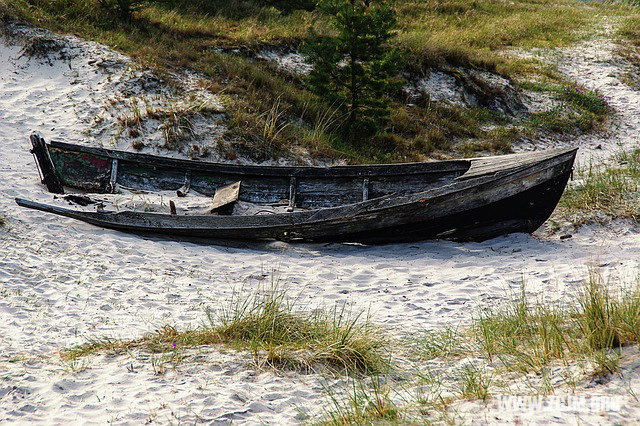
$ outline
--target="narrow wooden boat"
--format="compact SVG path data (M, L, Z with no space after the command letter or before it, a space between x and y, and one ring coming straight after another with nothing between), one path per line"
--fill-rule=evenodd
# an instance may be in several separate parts
M228 198L227 207L235 202L261 206L272 206L272 210L233 215L233 209L214 209L218 214L189 213L177 214L174 205L165 212L127 211L107 211L90 206L83 208L44 204L16 198L19 205L84 221L99 226L128 231L214 238L343 241L374 243L413 241L427 239L482 240L513 232L532 232L548 219L557 204L571 173L577 149L558 149L521 154L460 160L402 164L323 167L292 167L220 164L169 158L54 142L46 143L35 133L32 137L34 152L44 182L51 192L63 193L65 187L96 193L113 193L122 188L140 191L176 191L176 197L192 192L215 198ZM235 187L235 196L218 196Z

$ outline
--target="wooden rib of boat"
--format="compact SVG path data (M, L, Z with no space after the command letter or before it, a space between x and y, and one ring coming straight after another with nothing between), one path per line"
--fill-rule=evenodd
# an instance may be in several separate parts
M46 143L35 133L32 138L35 157L49 191L61 193L65 187L98 193L110 193L122 188L146 191L176 191L176 197L191 191L221 199L261 205L280 205L288 208L272 214L175 214L175 205L165 213L137 211L102 211L90 206L72 208L17 199L18 205L84 221L98 226L128 231L228 239L264 239L361 242L368 243L400 242L431 239L482 240L513 232L533 232L548 219L557 204L571 173L577 149L558 149L484 158L418 163L324 167L306 167L221 164L177 159L55 142Z

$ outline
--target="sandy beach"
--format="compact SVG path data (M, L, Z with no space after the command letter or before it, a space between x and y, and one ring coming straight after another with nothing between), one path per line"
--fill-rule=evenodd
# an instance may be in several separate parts
M188 423L281 424L302 423L322 414L328 401L326 388L346 383L348 378L258 368L248 353L215 346L190 351L190 361L157 375L157 355L138 352L122 355L98 354L69 364L60 359L58 351L99 337L134 339L168 324L184 328L199 326L205 319L205 308L214 308L240 288L251 288L264 281L276 280L292 296L326 306L345 304L354 311L368 311L375 322L397 337L469 323L480 308L507 300L524 284L531 298L550 302L570 300L593 267L616 282L635 281L640 263L640 232L629 222L583 226L565 239L541 231L535 235L515 234L479 243L432 242L379 246L333 244L223 243L131 235L17 207L14 197L46 201L51 198L40 183L30 150L29 134L36 129L48 139L124 148L131 142L115 137L119 107L111 107L107 99L147 90L137 83L150 79L128 59L106 47L71 36L53 36L65 47L45 59L23 55L25 39L44 31L18 28L24 37L0 37L0 213L7 216L7 227L0 230L0 421L21 424ZM560 55L562 72L607 96L617 115L606 135L595 135L562 142L580 147L579 166L606 159L635 144L640 130L640 93L615 77L621 60L614 57L614 47L602 37ZM640 405L627 388L640 392L637 355L620 375L602 386L585 383L570 392L618 395L622 400L619 412L555 412L503 414L480 402L463 402L458 407L462 418L487 423L604 424L629 423L640 416ZM220 127L215 122L203 130L213 142ZM170 90L158 87L155 92L170 97ZM163 152L151 146L147 152Z

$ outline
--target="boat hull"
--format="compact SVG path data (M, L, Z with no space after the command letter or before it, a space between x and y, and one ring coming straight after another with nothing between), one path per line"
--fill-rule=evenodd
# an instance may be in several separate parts
M377 243L403 242L430 239L472 240L479 241L513 232L533 232L551 215L569 179L576 154L575 150L568 150L516 167L509 167L489 173L480 173L467 179L462 176L449 184L407 195L393 195L337 207L281 214L250 216L186 216L137 212L86 212L31 202L27 200L16 200L20 205L81 220L99 226L127 231L220 239L264 239Z
M563 174L518 194L478 207L458 213L435 219L398 226L379 229L374 232L363 232L344 236L344 239L366 243L377 243L412 242L424 240L441 239L460 241L481 241L512 233L533 233L551 216L563 192L571 173L569 170Z

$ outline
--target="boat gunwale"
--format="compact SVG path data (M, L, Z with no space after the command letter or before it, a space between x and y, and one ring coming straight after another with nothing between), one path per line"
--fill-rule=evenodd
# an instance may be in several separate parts
M85 153L123 161L167 168L180 168L186 170L253 176L296 177L319 177L326 178L349 177L374 177L411 175L427 173L461 172L463 175L471 166L471 159L441 160L437 161L381 164L348 165L326 166L289 166L271 165L237 164L211 162L165 157L151 154L139 153L73 144L53 140L45 143L50 147L62 150Z

